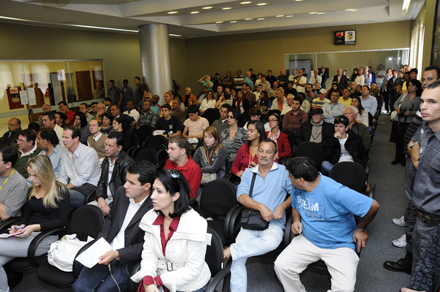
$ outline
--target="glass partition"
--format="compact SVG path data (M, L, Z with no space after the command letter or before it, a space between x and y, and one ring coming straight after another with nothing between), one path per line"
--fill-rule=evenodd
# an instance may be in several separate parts
M84 101L90 104L94 97L94 92L97 87L104 88L103 75L103 65L102 60L70 61L59 60L23 61L4 61L0 60L0 90L2 93L0 96L0 133L3 134L7 129L7 123L11 117L16 117L20 119L22 123L22 129L26 128L28 123L37 120L42 111L42 104L50 104L53 110L58 110L58 103L61 101L66 101L72 109Z

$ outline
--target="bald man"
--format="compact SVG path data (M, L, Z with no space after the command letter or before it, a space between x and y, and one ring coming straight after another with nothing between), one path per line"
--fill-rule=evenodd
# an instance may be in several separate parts
M14 143L16 143L16 141L21 131L22 131L21 126L21 121L17 118L11 118L8 123L8 130L3 136L0 140L0 144L4 144L9 146Z

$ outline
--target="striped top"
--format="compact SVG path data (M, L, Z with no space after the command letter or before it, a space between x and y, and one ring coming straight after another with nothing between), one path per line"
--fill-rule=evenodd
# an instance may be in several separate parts
M231 140L229 136L230 134L230 128L227 128L222 131L220 135L221 142L228 152L228 158L230 162L233 162L240 147L248 141L247 136L247 132L244 128L239 127L236 132L234 138Z

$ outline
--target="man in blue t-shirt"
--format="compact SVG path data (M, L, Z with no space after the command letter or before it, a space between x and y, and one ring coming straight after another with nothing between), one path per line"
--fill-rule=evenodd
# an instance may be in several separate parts
M324 261L332 277L332 284L331 291L354 291L357 267L359 259L355 251L355 243L358 242L358 252L365 247L368 238L365 228L373 219L380 205L374 200L348 188L319 173L311 160L305 157L297 157L292 159L287 167L292 185L291 194L293 223L291 229L293 233L298 234L287 248L280 254L275 263L275 271L283 286L285 291L306 291L298 276L309 264L320 260ZM357 226L353 214L361 217Z

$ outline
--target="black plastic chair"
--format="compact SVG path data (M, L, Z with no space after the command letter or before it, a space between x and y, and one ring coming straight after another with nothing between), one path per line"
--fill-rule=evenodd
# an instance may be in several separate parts
M206 253L205 257L205 261L208 265L212 276L213 276L210 283L206 289L205 292L214 292L219 283L223 280L222 292L228 292L230 289L230 273L231 259L224 267L224 260L223 247L222 242L219 236L212 228L208 227L206 232L211 235L211 242L212 243L208 244Z
M146 126L141 126L136 132L137 136L138 134L139 141L142 145L139 146L144 146L146 139L152 135L153 129L150 125L144 125Z
M321 168L323 149L321 145L317 143L311 142L304 142L299 145L296 149L295 155L296 157L300 156L304 156L309 158L314 162L315 166L319 171Z
M229 231L231 217L233 213L233 208L237 205L236 192L236 188L231 182L223 180L215 180L205 185L201 194L200 205L201 210L208 213L213 220L208 220L208 226L216 231L220 237L223 244L226 245L231 243L236 239L233 231Z
M131 142L130 146L131 145L139 146L140 145L140 141L138 135L134 133L132 133Z
M166 149L168 144L168 142L166 138L160 135L155 135L157 136L151 136L147 139L145 147L147 148L151 148L153 149L157 152L162 149Z
M159 162L159 158L158 154L154 149L150 148L143 148L138 151L134 160L136 161L145 160L152 162L155 166L157 170L163 168L167 160L162 158L162 160L160 164ZM161 154L162 152L164 150L161 150Z
M101 231L103 226L104 220L103 214L100 208L91 205L87 205L79 208L75 211L69 223L68 234L77 234L77 238L85 242L89 236L96 239L98 235ZM75 281L79 275L82 269L82 264L75 260L73 264L73 272L64 272L49 264L46 256L46 261L39 266L37 272L37 277L42 281L52 286L62 289L70 287ZM77 257L91 245L95 242L92 241L81 248L76 255L75 258Z
M211 109L207 109L204 113L204 118L208 119L209 125L212 125L214 121L220 118L220 114L218 109L214 108L209 108Z
M362 194L365 191L367 183L367 177L366 172L363 167L359 164L354 162L341 162L334 165L330 172L329 177L342 184ZM374 192L375 186L374 184L370 184L369 198L374 198Z

